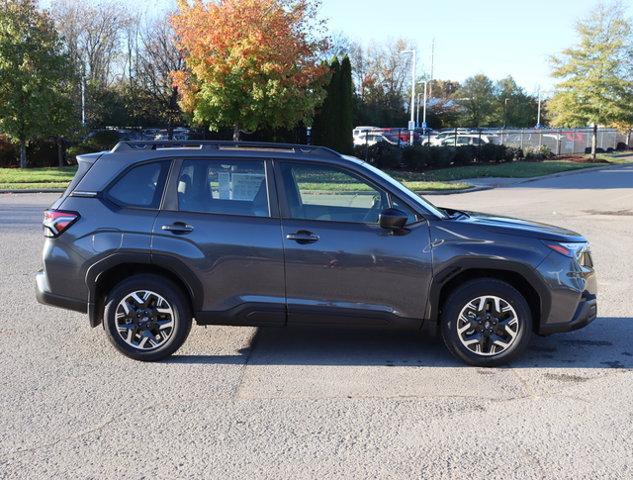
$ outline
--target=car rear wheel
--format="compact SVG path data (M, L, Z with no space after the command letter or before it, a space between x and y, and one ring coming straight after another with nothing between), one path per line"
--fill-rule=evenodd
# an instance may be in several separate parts
M467 282L456 288L449 296L445 302L441 319L441 328L443 340L450 351L458 358L471 365L486 367L502 365L512 361L524 351L530 341L532 330L532 319L529 306L523 295L508 283L494 279L479 279Z
M188 335L191 327L191 311L182 291L170 281L154 275L145 274L133 276L123 281L113 288L105 302L104 318L106 335L115 348L128 357L143 361L156 361L168 357L181 347Z

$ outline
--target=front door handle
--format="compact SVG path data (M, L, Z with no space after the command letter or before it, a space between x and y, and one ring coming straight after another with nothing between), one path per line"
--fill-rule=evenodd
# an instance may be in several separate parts
M320 238L319 236L309 231L304 230L300 230L295 233L289 234L286 235L286 239L289 240L295 241L300 244L307 244L317 242Z
M193 231L193 226L190 225L183 222L176 222L170 225L164 225L160 228L164 231L168 231L177 234L182 234L189 233Z

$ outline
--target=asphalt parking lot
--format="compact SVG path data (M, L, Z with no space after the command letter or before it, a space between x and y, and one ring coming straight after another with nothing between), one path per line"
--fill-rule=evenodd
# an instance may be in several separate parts
M259 329L222 327L194 328L186 344L170 362L143 365L121 356L109 345L101 328L90 329L85 316L36 304L34 297L34 274L40 266L41 211L56 198L55 194L0 195L0 478L291 478L633 478L633 165L530 182L496 190L429 198L438 205L521 217L564 226L584 233L592 243L599 279L599 319L581 331L534 339L528 354L509 368L485 369L469 368L452 359L438 340L410 332Z

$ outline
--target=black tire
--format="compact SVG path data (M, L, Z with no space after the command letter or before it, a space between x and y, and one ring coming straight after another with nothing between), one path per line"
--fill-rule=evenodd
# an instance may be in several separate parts
M169 280L152 274L138 274L130 277L122 281L111 290L106 298L104 312L104 326L107 337L114 347L120 352L133 359L148 362L161 360L171 355L179 349L188 337L192 323L192 313L188 302L184 294L179 287ZM141 290L150 291L161 296L169 305L173 313L173 329L167 339L157 347L146 350L142 350L128 344L119 333L116 320L117 309L121 301L133 292Z
M470 365L482 367L493 367L507 364L519 356L527 347L531 339L533 322L531 313L528 303L521 293L508 283L495 279L483 278L466 282L453 290L444 303L441 318L441 329L442 337L449 351L456 357ZM483 296L489 296L498 297L509 304L515 311L518 325L516 335L507 348L497 354L493 352L499 347L495 346L490 355L481 355L462 343L458 330L458 319L462 310L473 300ZM467 325L464 320L463 325Z

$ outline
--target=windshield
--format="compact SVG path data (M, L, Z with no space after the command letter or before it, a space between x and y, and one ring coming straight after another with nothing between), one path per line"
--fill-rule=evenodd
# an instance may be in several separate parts
M412 201L421 206L427 211L440 218L447 218L447 214L407 188L401 183L390 176L383 171L375 167L368 163L361 160L356 157L344 155L343 157L354 162L359 163L387 182L395 188L407 198Z

